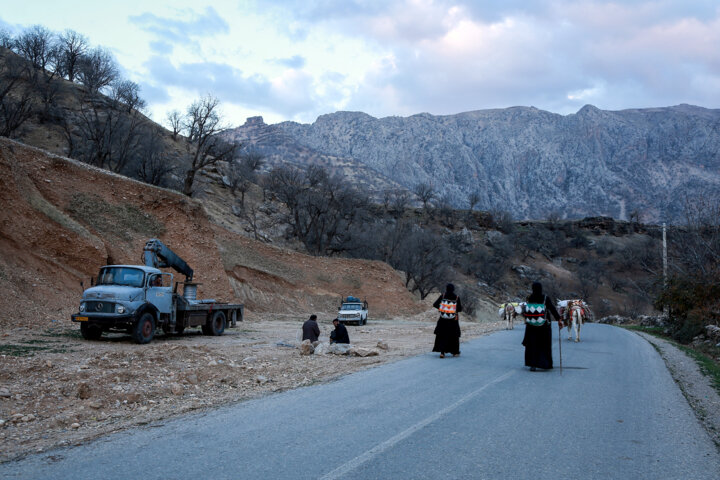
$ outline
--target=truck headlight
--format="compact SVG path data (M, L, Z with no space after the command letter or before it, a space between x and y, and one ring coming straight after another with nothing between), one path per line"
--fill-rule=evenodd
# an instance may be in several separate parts
M116 307L116 313L122 314L125 313L126 309L125 306L121 305L122 304L117 304Z
M85 310L85 303L81 303L79 307L79 311L82 312L86 311Z

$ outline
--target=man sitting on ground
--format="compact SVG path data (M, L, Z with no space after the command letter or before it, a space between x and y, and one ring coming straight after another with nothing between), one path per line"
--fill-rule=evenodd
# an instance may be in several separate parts
M330 343L341 343L348 344L350 343L349 336L348 332L345 326L336 318L332 321L335 328L330 334Z
M313 314L308 320L303 323L302 328L302 340L310 340L310 342L314 342L318 341L319 336L320 332L319 326L317 322L317 316Z

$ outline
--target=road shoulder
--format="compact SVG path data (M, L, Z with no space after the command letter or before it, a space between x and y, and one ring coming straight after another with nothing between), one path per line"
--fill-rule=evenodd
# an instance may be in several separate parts
M720 396L713 388L708 377L703 374L695 361L682 351L667 341L642 332L635 332L657 348L665 362L674 379L680 387L700 422L708 433L720 451Z

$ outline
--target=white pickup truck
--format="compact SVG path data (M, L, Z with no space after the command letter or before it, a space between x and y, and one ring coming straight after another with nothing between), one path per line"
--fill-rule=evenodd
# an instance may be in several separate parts
M349 296L342 300L337 319L343 324L348 323L354 323L358 325L363 325L367 323L368 311L368 303L352 296Z

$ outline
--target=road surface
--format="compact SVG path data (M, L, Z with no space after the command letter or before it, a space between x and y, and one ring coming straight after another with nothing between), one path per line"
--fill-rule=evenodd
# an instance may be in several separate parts
M56 450L0 465L0 479L176 479L199 478L226 479L524 479L720 479L720 454L694 415L654 348L632 332L606 325L585 325L582 343L563 341L563 372L559 370L557 328L554 324L554 370L531 372L523 366L522 326L463 343L461 357L441 359L430 353L343 377L338 381L290 391L117 434L80 446Z

